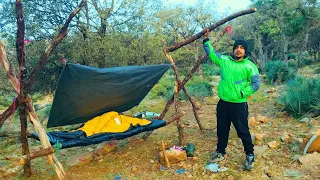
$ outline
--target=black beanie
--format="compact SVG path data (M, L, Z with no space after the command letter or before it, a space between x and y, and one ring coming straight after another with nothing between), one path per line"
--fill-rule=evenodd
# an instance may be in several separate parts
M247 54L248 50L248 47L247 42L248 41L244 40L240 39L242 40L237 40L234 42L233 49L233 53L234 51L238 45L242 45L243 46L245 50L245 54Z

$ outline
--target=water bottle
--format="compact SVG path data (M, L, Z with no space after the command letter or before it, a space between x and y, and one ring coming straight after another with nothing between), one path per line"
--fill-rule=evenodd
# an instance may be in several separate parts
M188 143L186 151L187 155L187 157L193 157L194 155L195 149L195 145L192 143Z

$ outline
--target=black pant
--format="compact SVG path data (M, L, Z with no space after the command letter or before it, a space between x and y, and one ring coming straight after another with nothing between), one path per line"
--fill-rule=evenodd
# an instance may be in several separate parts
M249 131L248 122L248 106L246 102L244 103L232 103L224 101L221 98L217 106L217 133L218 139L217 150L221 153L225 153L225 148L227 147L228 141L231 122L232 122L237 132L239 138L241 138L246 154L253 154L253 150L254 152L251 136Z

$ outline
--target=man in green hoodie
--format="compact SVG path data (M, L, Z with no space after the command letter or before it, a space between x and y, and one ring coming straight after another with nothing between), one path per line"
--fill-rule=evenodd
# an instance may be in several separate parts
M203 46L208 58L220 67L221 74L220 75L220 81L218 87L218 95L220 99L217 105L217 130L218 142L216 151L212 154L209 162L217 162L224 159L226 153L225 149L227 146L231 122L232 122L237 132L238 136L242 141L246 155L246 160L244 166L245 170L250 170L253 168L255 159L254 150L248 124L248 111L247 98L259 89L260 86L259 73L256 65L247 58L248 48L247 42L244 40L236 40L233 46L233 56L222 56L215 52L208 38L210 32L208 29L203 37Z

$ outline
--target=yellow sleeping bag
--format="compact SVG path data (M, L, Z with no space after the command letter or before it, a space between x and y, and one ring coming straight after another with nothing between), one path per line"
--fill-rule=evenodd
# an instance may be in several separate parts
M99 133L107 132L112 133L124 132L129 129L131 125L134 126L138 125L142 126L147 125L151 123L151 121L144 119L135 118L118 114L117 112L112 111L99 116L98 116L92 119L85 123L83 127L82 127L77 130L81 130L85 132L87 136L90 136Z

